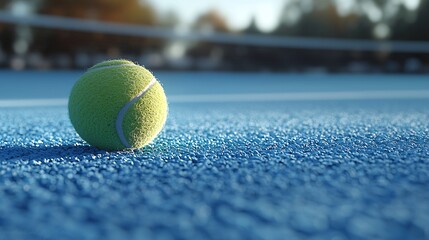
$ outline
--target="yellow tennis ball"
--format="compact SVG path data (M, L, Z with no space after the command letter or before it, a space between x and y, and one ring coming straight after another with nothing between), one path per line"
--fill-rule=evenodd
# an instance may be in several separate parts
M168 108L166 96L161 85L147 69L126 60L110 60L99 63L92 67L77 81L72 89L69 99L68 107L70 120L79 135L88 143L100 149L112 150L133 149L140 148L151 142L162 129L167 118Z

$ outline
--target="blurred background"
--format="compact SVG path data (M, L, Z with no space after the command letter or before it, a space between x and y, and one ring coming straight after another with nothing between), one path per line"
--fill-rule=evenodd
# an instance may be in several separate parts
M194 71L262 71L303 72L358 72L429 73L429 0L219 0L209 0L205 1L189 0L178 1L170 0L1 0L0 5L0 68L17 70L30 69L77 69L86 68L102 60L114 58L128 58L152 69Z

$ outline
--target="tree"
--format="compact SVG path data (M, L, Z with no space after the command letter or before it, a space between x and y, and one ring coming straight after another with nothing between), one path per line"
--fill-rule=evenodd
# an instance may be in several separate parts
M427 31L427 26L429 22L429 1L425 0L421 0L420 3L419 7L416 13L416 18L412 25L410 26L409 31L409 36L410 34L412 40L416 40L427 41L429 40L429 31Z
M41 5L39 12L43 14L55 15L67 17L84 18L97 19L97 20L117 22L139 24L152 25L156 22L156 17L154 11L148 4L144 4L140 1L136 0L123 0L119 1L109 0L96 0L92 1L82 0L44 0Z
M250 22L250 23L242 32L246 34L263 34L257 26L256 21L257 20L253 17Z
M136 56L142 52L144 48L159 48L163 42L147 38L135 37L105 34L63 30L41 29L36 29L36 41L33 45L33 50L40 52L46 55L51 55L59 53L73 55L78 51L91 55L112 52L119 52L119 54L131 54ZM92 1L82 0L42 0L38 13L42 14L76 18L89 19L106 22L148 25L154 25L157 21L155 13L151 6L138 0L123 0L119 1L113 0L96 0Z
M217 32L230 32L227 22L223 16L216 10L211 10L198 17L193 27L194 29L202 31Z

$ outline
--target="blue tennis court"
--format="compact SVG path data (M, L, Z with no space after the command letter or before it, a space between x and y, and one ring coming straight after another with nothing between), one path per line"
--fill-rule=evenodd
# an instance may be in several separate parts
M67 99L71 87L82 72L78 71L23 72L1 71L0 76L0 120L1 124L0 161L0 231L4 239L425 239L429 236L429 85L425 75L357 75L241 73L195 73L155 72L169 99L169 116L164 129L154 142L140 150L111 152L91 147L78 137L68 118Z
M0 240L301 240L429 240L429 31L429 0L234 0L111 0L107 1L65 0L0 0Z

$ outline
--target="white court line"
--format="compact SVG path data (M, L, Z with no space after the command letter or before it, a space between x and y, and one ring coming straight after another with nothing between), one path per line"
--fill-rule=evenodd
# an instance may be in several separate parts
M61 98L62 99L10 99L0 100L0 107L28 107L59 106L66 106L68 102L68 99L64 98L65 99Z
M180 95L173 95L167 96L169 103L205 103L228 102L261 102L284 101L313 101L336 100L377 100L400 99L429 99L429 90L406 90L402 91L354 91L332 92L317 92L271 93L236 94L202 94ZM14 99L0 100L0 107L25 107L48 106L66 106L68 101L65 97L58 99Z
M168 97L169 101L174 103L177 102L232 102L258 102L281 101L309 101L332 100L362 100L405 99L414 99L429 98L429 90L410 90L408 91L355 91L333 92L317 92L271 93L243 94L217 94L195 95L179 95Z

